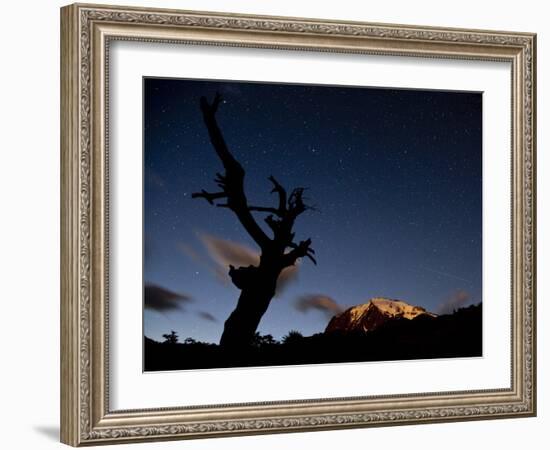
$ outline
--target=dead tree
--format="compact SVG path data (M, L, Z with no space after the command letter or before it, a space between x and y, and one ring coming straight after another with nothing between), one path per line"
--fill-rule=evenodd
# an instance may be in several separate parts
M242 347L251 343L261 319L275 294L277 279L284 268L295 264L299 258L307 257L316 264L310 239L294 242L295 235L293 228L295 221L300 214L311 208L304 203L304 188L300 187L295 188L288 194L286 190L273 176L268 177L273 186L271 193L277 194L278 200L276 207L249 205L244 189L245 170L229 151L215 116L222 99L218 93L211 104L204 96L199 100L204 121L212 144L225 169L225 173L217 173L215 181L220 189L217 193L203 190L199 193L193 193L192 198L204 198L212 205L232 211L246 231L260 248L261 254L258 266L238 267L229 266L229 275L234 285L241 291L236 307L225 322L220 345L227 347ZM253 212L266 213L265 222L272 232L271 238L256 221Z

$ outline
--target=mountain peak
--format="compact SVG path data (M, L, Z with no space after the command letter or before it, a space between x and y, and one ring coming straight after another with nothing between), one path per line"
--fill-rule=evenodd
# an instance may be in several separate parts
M375 297L370 299L367 303L360 304L349 308L341 313L334 316L329 322L324 333L339 332L365 332L372 331L388 321L396 319L406 319L411 320L422 315L430 317L436 317L436 315L427 311L423 308L419 306L413 306L401 300L391 299L383 297Z

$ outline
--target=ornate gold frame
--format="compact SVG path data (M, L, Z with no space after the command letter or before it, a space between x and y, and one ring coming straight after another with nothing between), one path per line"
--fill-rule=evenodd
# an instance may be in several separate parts
M535 34L363 23L320 20L75 4L61 9L61 398L61 441L72 446L170 439L191 438L358 427L528 416L536 414L535 263L536 226L535 197L535 64L536 38ZM108 368L107 233L107 149L106 66L110 41L115 39L325 51L427 57L508 61L512 67L512 356L511 360L512 382L509 389L311 400L149 410L110 411L108 394Z

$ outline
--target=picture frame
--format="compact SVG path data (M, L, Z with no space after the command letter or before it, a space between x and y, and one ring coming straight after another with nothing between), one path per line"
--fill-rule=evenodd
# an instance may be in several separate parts
M529 33L410 26L205 12L76 4L61 8L61 442L74 446L288 432L532 416L536 414L536 35ZM500 307L508 313L509 347L505 372L510 384L476 389L443 389L364 395L327 395L320 397L245 400L202 404L192 403L133 408L113 408L113 369L122 352L111 353L113 320L117 313L111 304L110 287L116 275L111 266L113 243L110 239L110 190L117 172L110 165L110 139L114 134L109 101L114 95L108 73L114 63L110 45L116 42L150 43L174 46L202 45L222 49L235 48L293 52L295 60L305 53L410 58L420 65L435 61L459 61L466 66L482 61L509 64L510 148L499 150L511 161L507 188L495 194L509 199L509 230L505 244L510 246L509 285L510 299ZM192 388L200 392L200 384Z

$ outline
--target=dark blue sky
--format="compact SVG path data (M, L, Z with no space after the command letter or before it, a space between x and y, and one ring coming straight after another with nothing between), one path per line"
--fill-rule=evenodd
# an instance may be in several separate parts
M168 297L155 309L144 309L144 331L147 336L161 340L161 335L174 329L182 340L187 337L218 343L225 320L236 304L239 291L224 278L226 261L252 259L257 248L229 209L212 207L202 199L191 199L192 192L218 190L212 178L223 169L209 141L199 108L200 95L212 99L217 90L225 98L216 116L229 147L246 171L245 185L250 204L276 205L267 176L274 175L284 187L305 186L309 202L318 208L300 215L294 228L297 241L311 237L319 265L315 266L307 259L300 263L296 278L289 281L273 301L258 330L279 339L292 329L307 335L324 330L330 316L321 310L297 311L296 300L305 295L325 295L344 307L363 303L373 296L393 297L438 313L449 306L481 302L482 200L482 97L480 93L430 91L144 78L144 282L167 290L155 292ZM258 221L263 225L263 214L257 214Z

